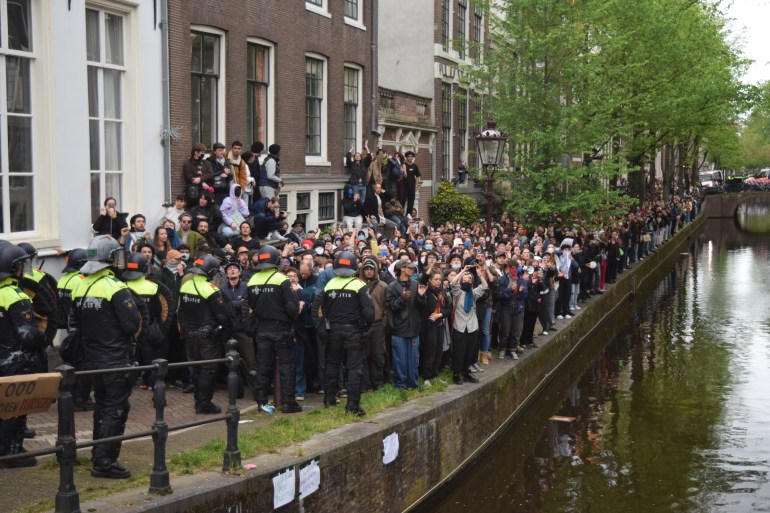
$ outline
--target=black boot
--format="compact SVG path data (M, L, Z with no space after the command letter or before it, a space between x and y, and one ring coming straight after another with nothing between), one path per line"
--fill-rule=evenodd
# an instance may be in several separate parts
M209 401L207 401L196 405L196 414L217 414L221 413L221 408Z
M358 405L354 406L348 405L345 410L347 414L348 413L359 417L362 417L366 415L366 412Z
M461 374L457 373L456 372L453 376L453 383L457 385L462 385L463 383L463 378Z
M475 377L472 373L469 372L465 374L464 379L466 381L473 383L479 383L479 379Z
M302 408L296 401L292 400L292 401L282 404L281 409L282 413L286 414L297 413L302 412Z
M131 472L117 462L111 462L107 460L100 460L95 462L91 471L91 476L96 477L114 479L126 479L131 477Z

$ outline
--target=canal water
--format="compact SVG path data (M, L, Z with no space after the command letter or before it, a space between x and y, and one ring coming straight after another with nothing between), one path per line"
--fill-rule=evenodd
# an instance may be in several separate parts
M676 264L624 330L600 352L577 361L579 378L556 379L524 414L511 425L495 444L418 508L421 513L456 513L474 511L489 513L530 512L631 513L654 512L770 512L770 258L770 235L741 232L732 220L709 221L689 251L680 255Z

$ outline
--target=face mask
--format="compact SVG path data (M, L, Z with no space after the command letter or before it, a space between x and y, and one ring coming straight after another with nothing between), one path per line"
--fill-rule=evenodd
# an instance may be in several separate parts
M461 268L461 264L452 264L451 267L454 270L459 270Z
M172 272L176 272L177 271L178 263L176 262L167 262L165 266L166 268L167 269Z
M420 257L420 263L424 265L426 260L425 257Z
M470 242L466 241L464 244L464 246L467 247L465 248L470 247Z
M429 251L433 249L433 245L431 244L426 244L425 247L425 249Z
M462 282L460 288L464 291L468 291L472 289L472 284L467 282Z
M189 260L189 254L183 252L181 256L182 260L187 261Z

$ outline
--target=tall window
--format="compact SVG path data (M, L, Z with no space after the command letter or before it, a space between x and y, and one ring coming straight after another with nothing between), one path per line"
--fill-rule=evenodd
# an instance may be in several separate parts
M344 0L344 16L353 20L359 20L359 0Z
M442 48L445 52L449 51L450 27L450 6L449 4L450 0L441 0L441 40Z
M459 151L462 158L465 154L467 147L468 105L467 90L460 89L457 96L458 106L458 125Z
M360 74L358 69L345 67L344 72L344 107L345 149L347 150L352 144L355 149L358 149L359 119L360 115L359 94L360 90L359 81Z
M33 138L33 106L31 101L33 58L32 60L33 40L31 13L31 0L9 0L0 2L2 9L1 16L7 19L7 30L0 35L0 90L5 87L6 102L0 102L0 132L4 137L0 138L0 234L34 231L34 193Z
M479 10L477 6L474 6L474 16L473 39L474 43L482 43L483 24L483 20L481 11Z
M248 142L261 141L267 145L268 139L268 118L269 114L268 105L268 93L270 85L270 47L248 42L247 49L247 116Z
M441 120L442 130L442 159L441 163L442 167L442 178L445 180L450 180L452 175L451 172L451 138L452 116L452 84L442 83L442 96L441 100L442 110Z
M466 55L466 41L467 7L467 0L459 0L458 19L457 40L456 44L460 59L464 59Z
M124 52L124 17L104 10L86 9L86 37L90 147L90 159L91 179L90 184L92 216L96 217L102 201L107 197L116 197L119 207L122 203L123 177L123 84L126 71Z
M192 48L191 53L191 132L193 143L202 143L210 148L219 139L218 132L218 103L220 71L220 37L214 34L198 32L191 32L191 39Z
M306 0L306 4L307 3L321 7L323 7L324 3L323 0Z
M316 58L306 57L306 90L305 94L306 132L306 148L305 155L318 156L322 155L322 130L324 83L324 61Z

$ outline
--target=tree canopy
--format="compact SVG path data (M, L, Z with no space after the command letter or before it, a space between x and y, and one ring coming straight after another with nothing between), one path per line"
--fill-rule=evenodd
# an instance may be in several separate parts
M492 46L485 54L484 65L469 72L474 88L488 90L488 113L497 120L498 128L509 133L510 169L502 178L512 182L507 204L515 214L546 222L554 217L604 220L618 213L620 205L628 203L627 193L638 200L644 197L646 183L643 170L654 162L663 145L680 146L680 166L710 151L725 151L733 145L739 115L750 97L738 78L746 63L728 40L724 17L713 3L701 0L494 0L489 7L496 15L490 16ZM617 187L619 175L628 173L628 188Z

